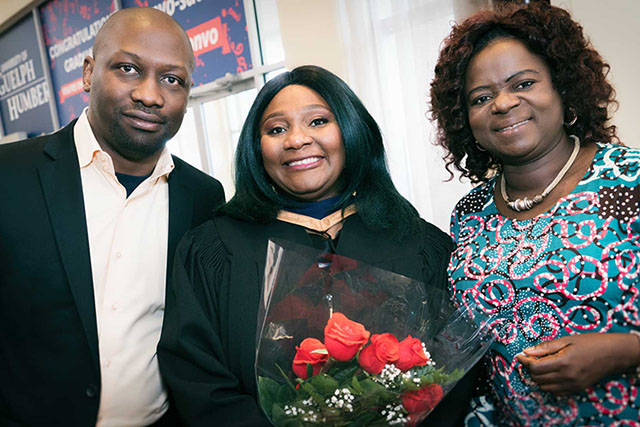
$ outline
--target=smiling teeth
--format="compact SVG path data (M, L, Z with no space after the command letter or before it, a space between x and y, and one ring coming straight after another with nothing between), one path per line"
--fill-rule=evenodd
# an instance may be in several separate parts
M498 130L501 132L509 130L514 129L528 122L530 120L528 119L510 126L505 127Z
M287 163L289 164L287 165L291 166L305 165L313 163L321 159L320 157L310 157L300 160Z

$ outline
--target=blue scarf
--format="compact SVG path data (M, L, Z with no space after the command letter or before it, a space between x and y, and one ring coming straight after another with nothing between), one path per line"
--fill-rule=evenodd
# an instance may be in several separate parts
M339 209L336 204L342 195L338 195L330 198L318 201L304 202L296 201L298 202L291 201L293 206L298 205L298 207L291 207L285 206L284 209L288 211L317 219L321 219L331 214Z

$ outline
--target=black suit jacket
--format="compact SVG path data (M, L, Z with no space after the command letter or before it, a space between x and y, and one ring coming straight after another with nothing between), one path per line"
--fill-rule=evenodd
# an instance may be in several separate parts
M100 398L100 374L95 309L88 238L80 173L73 135L74 122L54 134L0 147L0 425L55 426L95 426ZM175 167L169 177L169 213L168 266L172 266L176 245L185 232L211 217L213 209L225 200L223 190L219 182L175 157Z

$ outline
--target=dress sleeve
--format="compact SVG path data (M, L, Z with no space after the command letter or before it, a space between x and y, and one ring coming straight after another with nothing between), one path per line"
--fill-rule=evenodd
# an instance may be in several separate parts
M423 237L422 248L421 252L423 268L423 279L426 284L446 290L448 281L447 270L451 253L453 249L453 244L451 238L445 233L436 227L427 223Z
M266 426L270 425L262 413L254 397L241 391L239 379L227 367L225 350L222 343L218 311L220 302L217 289L220 281L229 280L229 264L228 255L223 244L215 231L215 227L201 227L184 236L177 249L172 277L167 291L165 315L162 334L158 349L158 355L160 370L182 420L189 426Z
M457 210L455 207L452 213L451 212L450 223L450 233L449 233L454 242L457 240L459 231L459 227Z

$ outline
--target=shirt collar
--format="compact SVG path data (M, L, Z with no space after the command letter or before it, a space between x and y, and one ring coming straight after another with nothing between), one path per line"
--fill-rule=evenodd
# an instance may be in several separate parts
M96 154L102 152L102 151L94 135L87 118L87 108L85 108L78 119L74 128L74 137L79 163L81 169L88 167L94 160Z
M74 127L74 137L79 163L81 169L88 167L93 163L98 154L107 158L112 164L112 160L108 153L102 150L91 128L87 115L88 107L85 107ZM150 177L152 180L162 176L168 176L175 167L172 157L166 145L165 145Z
M164 176L168 179L169 174L174 170L175 166L173 159L171 155L167 146L165 145L158 160L150 178L155 179L159 177Z

